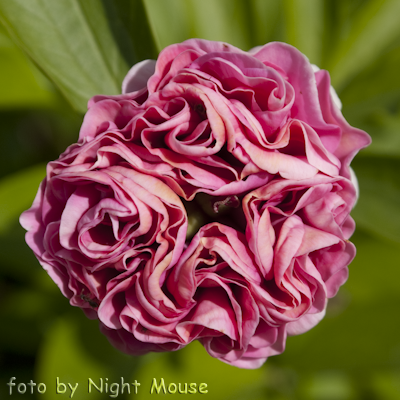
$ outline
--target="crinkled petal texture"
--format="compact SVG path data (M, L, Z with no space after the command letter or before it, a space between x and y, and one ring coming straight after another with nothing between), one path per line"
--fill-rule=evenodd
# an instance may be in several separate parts
M166 273L177 261L184 247L187 224L186 212L178 196L160 180L125 167L115 166L95 171L76 170L63 166L62 158L49 164L46 178L43 182L31 209L22 214L21 223L27 231L26 239L42 265L73 305L83 308L89 316L95 318L101 309L100 319L110 325L109 308L120 304L109 305L110 293L118 292L118 283L135 282L142 297L137 299L139 312L147 317L152 308L165 312L168 319L173 311L169 309L170 301L160 285Z
M161 178L179 195L190 201L200 191L215 195L235 195L249 191L267 182L269 174L297 180L310 178L321 172L333 177L341 173L349 179L349 163L357 151L369 143L369 135L348 125L332 99L328 74L324 71L315 72L307 58L295 48L284 43L272 42L253 52L245 52L224 43L192 39L180 44L172 45L162 51L156 63L144 62L133 67L124 82L125 93L119 96L97 96L92 99L80 133L81 142L92 141L93 158L87 158L93 163L100 162L94 156L100 150L104 157L118 156L132 164L139 170ZM150 77L145 85L145 76Z
M73 305L81 307L89 317L100 319L101 330L116 347L129 354L176 350L195 340L200 340L210 355L230 364L245 368L257 368L270 356L283 351L287 334L297 334L307 331L323 318L328 300L347 279L347 267L356 253L349 240L355 226L349 214L356 201L355 180L349 164L358 151L370 143L367 133L350 126L342 116L338 99L330 84L328 73L310 64L307 58L295 48L284 43L273 42L246 52L225 43L192 39L164 48L156 61L145 60L133 66L123 81L121 96L97 95L90 100L77 143L72 145L55 161L51 162L31 209L22 214L21 223L27 231L26 240L43 266Z
M349 214L356 198L355 189L350 181L341 177L333 178L320 174L311 179L300 181L278 179L248 194L243 201L243 207L247 222L246 235L251 250L264 278L259 293L258 302L262 310L262 315L271 323L287 323L287 330L290 335L304 332L316 324L324 314L327 299L335 295L339 287L346 281L348 273L347 267L355 255L355 246L347 240L354 231L354 223Z
M190 309L190 311L177 326L177 331L187 342L197 339L201 341L209 354L227 363L244 368L256 368L263 364L269 356L278 354L284 350L285 337L286 333L283 325L271 325L262 317L257 302L258 289L264 280L247 245L245 235L230 227L217 223L212 223L202 227L185 251L168 281L169 290L182 308Z

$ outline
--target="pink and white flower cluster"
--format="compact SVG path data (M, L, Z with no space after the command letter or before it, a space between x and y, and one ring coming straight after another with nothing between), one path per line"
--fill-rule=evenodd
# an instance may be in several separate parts
M21 223L27 231L26 240L43 266L73 306L81 307L90 318L98 318L103 332L116 347L130 354L176 350L199 339L210 355L230 364L245 368L258 368L268 357L284 351L286 336L305 332L318 323L324 315L328 298L332 298L347 278L348 266L355 254L355 246L348 240L355 229L350 212L356 201L356 192L349 165L354 155L371 141L366 133L350 126L343 117L327 72L313 67L302 53L287 44L277 42L246 52L225 43L194 39L165 48L156 61L147 60L133 66L123 83L123 94L116 96L96 96L90 100L77 143L70 146L58 159L48 164L47 173L31 208L22 214Z

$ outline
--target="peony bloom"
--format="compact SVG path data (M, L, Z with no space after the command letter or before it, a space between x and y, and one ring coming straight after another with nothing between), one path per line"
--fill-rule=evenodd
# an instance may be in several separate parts
M357 196L350 163L355 154L371 141L366 133L350 126L341 115L340 102L331 86L328 73L313 66L304 55L290 45L274 42L246 52L225 43L193 39L164 48L156 61L146 60L134 65L124 80L121 95L113 96L98 95L90 100L77 143L71 146L55 161L51 162L32 207L21 216L21 223L27 231L26 240L43 266L73 305L83 308L88 316L99 319L101 330L116 347L129 354L176 350L199 339L210 355L230 364L245 368L257 368L270 356L284 351L286 334L299 334L313 327L324 315L328 298L333 297L347 278L348 266L356 253L349 239L355 228L350 213Z
M355 256L355 247L348 239L354 231L354 222L349 213L356 199L356 193L353 184L345 178L330 178L322 173L311 179L299 181L277 179L245 196L243 200L243 209L247 219L246 234L249 245L264 278L259 292L258 302L266 318L272 323L287 323L287 333L292 334L301 333L313 327L324 316L327 300L335 295L339 287L346 281L348 274L347 266Z
M72 151L67 151L59 160L49 163L46 178L42 183L31 209L21 215L21 224L27 231L26 240L41 264L60 288L63 294L70 299L71 304L83 308L89 317L96 318L99 305L119 281L128 274L133 279L140 280L141 290L147 294L147 301L142 304L142 312L146 314L145 309L152 306L160 310L161 304L168 303L168 297L161 292L158 284L167 271L178 260L184 247L187 224L186 212L178 196L158 179L143 174L132 169L114 165L100 170L85 170L85 165L69 166Z
M278 354L284 350L286 334L283 324L270 324L261 313L258 303L259 292L263 292L264 279L249 248L245 235L235 229L219 223L212 223L202 227L193 239L169 278L168 287L180 306L191 310L177 326L177 332L189 342L197 338L201 341L210 355L233 365L246 368L256 368L263 364L269 356Z

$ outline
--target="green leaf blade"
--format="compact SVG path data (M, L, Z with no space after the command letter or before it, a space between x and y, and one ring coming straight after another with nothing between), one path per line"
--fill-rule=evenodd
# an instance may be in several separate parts
M27 2L23 0L17 0L10 2L6 0L0 0L0 19L15 41L55 84L77 110L84 112L89 98L97 94L104 94L111 95L120 93L123 78L131 66L126 60L120 49L123 45L122 41L136 43L140 42L140 46L146 46L142 38L125 35L116 36L113 26L118 25L123 27L124 23L118 20L118 15L114 13L112 21L101 0L60 0L56 1L42 0L34 0ZM149 35L150 48L154 48L150 29L148 26L144 8L135 7L135 20L142 20L141 24ZM135 55L135 45L127 46L132 52L131 60L138 62L143 52L138 51Z
M323 7L323 2L316 0L285 0L283 3L286 22L287 41L301 51L309 58L311 62L320 65L322 42L323 20L324 22Z
M355 76L378 57L399 37L400 31L400 25L398 22L398 16L400 12L400 2L397 0L371 0L359 11L353 21L348 34L339 41L335 49L331 50L331 55L326 67L331 73L333 85L340 92L350 81Z

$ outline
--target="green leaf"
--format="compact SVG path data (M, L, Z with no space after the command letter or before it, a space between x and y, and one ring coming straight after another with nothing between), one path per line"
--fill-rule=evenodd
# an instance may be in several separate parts
M400 164L399 160L380 157L358 157L352 164L357 176L360 187L360 197L358 203L352 213L358 225L381 236L400 243L400 183L399 176Z
M248 50L252 45L248 19L248 8L246 3L240 0L204 0L200 1L196 0L144 0L149 13L151 24L155 30L159 47L163 48L171 44L195 37L211 40L224 41L243 49Z
M354 120L354 123L358 125L360 120L367 118L378 109L396 107L400 98L400 75L398 71L400 63L400 47L397 46L376 59L373 63L362 71L351 82L340 94L340 98L343 104L346 115L350 119Z
M192 36L199 37L210 40L215 40L227 42L244 50L248 50L251 46L248 25L246 19L247 10L246 5L243 1L237 0L222 0L218 1L212 0L204 0L200 2L196 0L188 0L189 12L193 19L193 23L194 31Z
M246 8L249 10L247 24L247 29L251 32L252 46L259 46L275 40L283 40L280 36L276 34L276 30L284 26L282 7L281 2L275 1L255 0L246 1Z
M356 15L350 26L349 32L337 42L337 47L332 50L330 59L326 67L330 71L332 78L333 86L339 91L357 74L384 52L400 35L400 25L398 22L398 16L400 12L400 2L397 0L370 0Z
M319 0L284 0L284 6L286 25L287 41L306 55L312 63L320 65L321 50L322 44L322 35L324 19L323 11L323 2Z
M0 19L15 41L33 60L56 85L77 110L84 112L89 98L97 94L120 94L121 83L132 62L138 62L145 53L144 48L154 49L153 43L145 12L140 0L127 2L120 0L115 4L110 0L12 0L0 0ZM134 37L124 34L125 26L133 23L136 31L141 33ZM130 5L122 22L120 18L122 5ZM130 52L132 53L127 62L124 56Z
M57 98L51 85L29 61L26 57L0 29L0 85L1 89L0 94L0 108L5 109L31 107L50 106Z
M147 15L148 13L143 0L102 0L113 34L116 39L122 53L130 66L144 59L156 59L158 54L161 49L156 46L154 35Z
M165 0L161 1L157 0L143 0L149 17L150 22L154 32L158 48L162 49L171 44L181 42L191 37L191 33L193 17L188 10L188 2L180 0Z
M7 176L0 181L0 234L6 231L25 209L29 208L38 189L39 184L45 175L45 164L40 164Z

